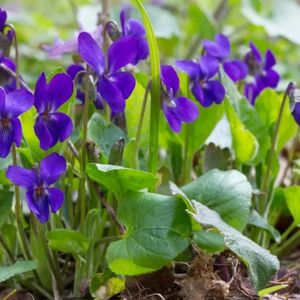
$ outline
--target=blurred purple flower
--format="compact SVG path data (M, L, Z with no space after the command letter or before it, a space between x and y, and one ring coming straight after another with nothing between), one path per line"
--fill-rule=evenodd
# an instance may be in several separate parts
M72 96L73 90L73 82L69 75L62 73L56 74L47 85L46 81L46 77L44 73L42 73L37 80L34 95L34 105L38 113L34 127L35 132L40 141L40 146L44 151L54 146L59 141L63 141L69 137L73 131L73 123L69 116L61 112L57 112L58 108L62 105Z
M229 60L230 52L231 48L229 40L225 35L221 34L217 34L215 37L215 41L205 40L204 39L203 46L208 54L218 59L218 60L223 66L226 73L234 82L240 80L244 79L248 74L248 70L247 66L243 61L239 60Z
M25 89L21 89L12 91L6 94L4 89L0 87L0 157L4 158L9 154L11 146L14 142L18 146L20 146L22 137L22 129L20 120L18 118L21 114L27 111L33 104L33 95Z
M0 85L6 92L7 93L16 89L16 80L14 76L13 76L6 70L4 69L8 69L14 72L15 74L16 70L16 66L14 62L11 59L4 57L1 59L0 60Z
M39 168L28 169L17 166L10 166L6 173L7 178L13 183L25 189L26 191L26 198L29 209L34 213L41 223L47 222L49 218L49 205L52 213L54 213L62 206L64 199L64 194L60 189L50 186L53 185L66 170L66 161L64 157L56 153L52 153L40 161Z
M218 63L217 59L209 55L205 55L200 58L198 63L192 61L184 60L180 60L176 62L177 67L184 72L188 74L191 84L191 90L195 98L199 101L202 106L207 107L211 106L214 103L218 104L221 103L225 96L225 90L222 84L217 80L211 79L218 73Z
M120 71L121 68L135 61L137 54L137 40L129 36L120 38L117 40L109 47L107 55L107 64L104 54L99 46L89 33L83 31L79 36L78 40L79 52L82 58L88 64L95 74L95 81L97 92L97 99L93 99L101 103L105 100L114 114L117 114L123 112L125 108L125 101L131 94L135 86L135 79L131 73L123 71Z
M78 52L78 37L80 33L80 32L75 34L74 38L70 39L66 41L63 41L57 38L55 39L54 43L55 44L51 46L47 45L43 45L43 51L44 49L48 53L50 58L55 59L56 59L67 53L73 53ZM98 26L95 31L91 34L94 39L100 44L102 43L102 26Z
M6 11L0 8L0 32L3 32L5 27L7 18L7 14Z
M254 77L254 81L245 85L244 93L250 102L254 105L256 97L260 94L261 91L268 87L272 88L276 88L280 79L279 75L273 68L276 62L275 57L272 52L268 49L265 54L265 58L263 60L260 53L254 44L251 41L250 46L250 52L247 53L245 57L245 62L248 66L249 74Z
M179 89L179 78L176 72L172 66L166 65L161 65L161 80L163 84L164 88L162 92L162 100L163 98L162 106L164 114L171 128L174 132L178 132L181 130L182 122L190 123L196 120L199 114L198 107L189 99L185 97L181 96L177 97L176 95Z
M137 48L138 48L135 59L132 62L135 66L139 61L147 58L149 54L149 50L148 43L146 37L146 33L143 24L138 20L131 18L128 19L128 9L123 9L120 14L120 18L122 31L122 36L125 37L127 36L135 39L137 43Z
M6 11L0 8L0 60L3 56L7 56L9 55L9 51L14 35L14 33L12 29L8 30L6 33L4 32L7 25L6 20L7 22L7 15Z

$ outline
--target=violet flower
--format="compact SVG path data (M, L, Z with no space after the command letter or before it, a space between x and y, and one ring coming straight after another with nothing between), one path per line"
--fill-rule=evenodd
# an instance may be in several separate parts
M113 114L117 114L123 112L125 108L125 101L131 94L135 86L135 80L132 74L124 71L120 71L121 68L133 62L137 56L137 40L129 36L120 38L117 40L109 47L107 55L107 63L104 54L97 43L88 32L83 32L79 34L78 43L79 52L83 60L85 60L94 73L95 83L97 91L97 99L101 104L105 100L111 109Z
M229 40L225 35L221 34L216 34L214 42L209 40L204 40L203 45L204 48L208 54L216 58L222 65L223 63L224 70L229 77L232 81L236 81L244 79L248 75L248 70L247 66L243 61L239 60L229 60L230 52L230 44Z
M13 30L9 30L5 33L4 31L7 24L6 23L7 19L7 15L6 11L0 8L0 58L4 57L2 56L8 56L9 54L9 50L11 45L12 39L13 41L14 34Z
M58 108L62 105L72 96L73 90L73 82L69 75L62 73L56 74L47 85L46 81L46 77L44 73L42 73L37 80L34 95L34 105L38 114L34 127L35 132L40 141L40 146L44 151L54 146L58 141L58 140L62 142L70 136L73 130L73 123L69 116L61 112L57 112Z
M41 223L47 222L49 218L49 206L53 214L62 206L64 199L64 193L59 189L52 186L66 170L66 161L64 157L56 153L52 153L40 161L39 168L28 169L17 166L10 166L6 173L7 178L14 184L17 185L26 190L26 198L29 209L33 212Z
M141 60L145 59L148 57L149 53L149 48L148 43L146 37L146 33L143 24L138 20L131 18L128 19L127 14L128 14L126 9L123 9L120 14L120 18L122 31L122 36L124 37L129 36L135 39L136 40L138 49L135 58L131 63L135 65L136 64Z
M21 114L27 111L33 104L33 95L25 89L21 89L12 91L6 94L3 88L0 88L0 157L5 158L9 154L12 144L15 143L19 147L21 143L22 135L22 129L20 120L18 118Z
M272 88L276 88L280 79L279 75L273 68L276 62L275 56L273 54L269 49L266 51L264 60L262 59L261 54L253 43L250 43L250 52L247 53L245 57L245 61L248 66L249 74L254 77L254 81L246 84L244 90L245 95L252 104L254 104L256 98L260 93L264 89L269 87Z
M225 90L222 84L217 80L211 79L218 73L218 62L213 56L205 55L199 58L199 62L190 61L186 60L180 60L176 62L177 67L184 72L188 74L191 84L191 90L195 98L199 101L202 106L207 107L211 106L213 103L220 104L225 96Z
M198 107L189 99L182 96L176 97L179 89L179 78L176 72L172 66L166 65L161 65L161 80L163 85L162 96L162 106L164 114L171 128L174 132L178 132L181 130L182 122L190 123L196 120L199 114Z
M6 92L7 93L16 89L16 80L14 76L13 76L1 66L3 66L8 69L14 72L15 74L16 70L16 66L14 62L10 59L6 57L2 57L4 58L0 59L0 85Z

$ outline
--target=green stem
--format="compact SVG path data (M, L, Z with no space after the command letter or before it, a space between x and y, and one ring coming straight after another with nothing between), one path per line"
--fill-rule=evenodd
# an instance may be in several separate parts
M193 160L190 147L189 137L191 136L191 131L193 130L193 126L190 124L185 124L185 139L184 150L183 173L182 182L180 183L184 184L189 182L191 177L192 163L193 163L192 160Z
M275 126L274 133L272 138L272 142L269 157L268 155L267 168L264 178L262 182L262 187L261 189L264 195L266 195L265 201L261 201L260 209L260 213L263 213L271 200L271 198L269 194L269 189L271 173L273 162L274 157L276 153L276 148L278 140L278 136L281 122L283 113L284 111L285 104L288 97L288 93L290 89L291 84L290 83L287 87L282 100L280 108L279 113ZM265 213L266 217L268 216L268 212L267 214Z
M22 207L20 197L19 187L15 184L15 211L17 227L20 238L21 245L21 249L23 253L23 255L26 259L30 259L32 257L31 256L28 245L25 232L23 226L23 220ZM17 158L16 147L14 143L12 147L12 151L13 165L17 167Z
M287 249L291 250L298 246L300 242L300 230L298 231L288 239L287 239L285 243L273 251L274 254L278 256L284 254L284 253Z
M139 169L139 162L138 155L141 137L143 123L144 121L145 111L146 109L149 92L150 90L151 82L149 81L145 90L142 106L141 110L140 117L138 125L135 139L134 150L134 167L135 169Z
M1 234L0 237L0 244L1 244L3 248L6 252L8 256L10 261L13 262L15 262L15 258L8 246L5 241L3 237L2 236Z

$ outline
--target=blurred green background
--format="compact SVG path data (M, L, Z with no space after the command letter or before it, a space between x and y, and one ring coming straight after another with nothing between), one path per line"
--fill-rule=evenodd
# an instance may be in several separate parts
M222 32L228 35L232 41L233 57L241 58L247 50L249 42L252 41L263 51L269 48L274 52L277 58L276 68L283 77L278 88L283 90L289 80L298 81L300 54L298 47L300 43L300 1L286 0L189 0L182 1L173 0L154 0L145 2L153 23L158 40L162 63L174 63L176 59L191 58L197 58L201 51L201 39L206 38L213 38L215 33ZM1 6L8 11L8 22L13 23L17 29L20 46L21 58L21 74L32 85L41 71L51 72L59 66L65 67L71 63L72 59L71 55L64 55L62 59L56 60L49 60L48 55L40 47L45 44L52 44L56 37L65 40L73 37L80 26L86 30L92 30L97 24L97 14L102 11L102 0L89 0L1 0ZM109 1L110 15L113 20L119 23L119 12L123 5L129 5L129 1L116 1ZM138 13L134 11L134 16L139 18Z

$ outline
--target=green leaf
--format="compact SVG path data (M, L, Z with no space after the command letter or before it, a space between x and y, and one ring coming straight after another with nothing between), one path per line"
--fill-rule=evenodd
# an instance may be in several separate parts
M286 284L280 284L282 285L277 285L269 287L265 289L258 291L258 295L261 297L263 297L271 293L278 291L287 287L289 286Z
M290 186L283 189L283 192L287 206L292 216L293 216L294 222L295 223L298 225L300 224L300 208L299 210L300 204L300 187L298 186Z
M106 157L108 157L111 149L115 142L122 138L127 139L125 133L118 127L111 123L109 125L99 113L94 113L88 123L88 138L92 140L100 150L104 153Z
M8 279L17 275L31 271L37 268L37 262L32 260L30 261L18 261L12 265L8 266L1 266L0 269L0 282L2 282Z
M157 194L138 192L128 192L124 197L124 201L121 201L118 211L118 218L121 223L125 225L127 232L122 240L112 243L107 250L107 258L110 269L117 274L128 275L135 275L150 272L159 269L176 257L188 247L189 243L188 237L190 233L191 227L190 219L186 211L186 205L182 200L176 197L170 197Z
M259 95L256 101L255 108L260 116L261 118L269 129L269 134L273 134L273 128L278 118L283 96L282 94L277 94L274 90L266 89ZM289 104L287 100L283 112L278 136L278 140L276 150L279 152L289 140L293 138L296 134L298 128L297 124L294 120L290 112Z
M229 168L230 162L230 152L228 148L224 149L222 149L214 144L213 143L209 143L209 145L205 147L203 168L205 172L216 168L222 170L226 170Z
M84 253L88 250L89 245L89 241L84 235L79 232L71 230L65 229L57 229L47 232L48 245L53 249L57 251L60 251L66 253L70 253L74 255L76 255Z
M114 193L119 197L125 193L129 190L138 191L144 188L148 188L154 185L158 178L151 173L146 172L133 169L125 168L119 166L113 165L97 164L91 163L86 166L86 171L89 177L93 180L103 185Z
M211 209L215 210L219 213L223 220L238 230L242 231L247 223L250 212L252 189L245 175L235 170L225 171L215 169L206 173L194 181L182 187L182 191L191 199L196 200L206 205Z
M195 208L195 213L191 212L191 214L197 222L198 221L202 226L215 227L224 237L225 245L243 261L248 268L251 281L255 289L258 291L264 288L274 274L279 268L279 263L278 258L270 254L270 252L262 248L258 245L235 229L224 222L216 211L214 211L197 201L193 201Z
M12 201L14 193L13 192L1 190L0 193L0 229L6 221L6 220L9 215L10 210L11 212L12 202Z
M245 126L240 119L230 103L225 99L225 109L227 118L230 124L230 130L231 128L233 147L235 152L236 160L240 163L245 163L250 161L254 159L258 151L258 143L254 135L248 130L247 130Z
M219 232L210 231L206 231L202 230L202 231L195 232L193 236L193 240L201 249L206 251L209 253L214 253L224 251L225 249L224 239L222 235L221 236Z

